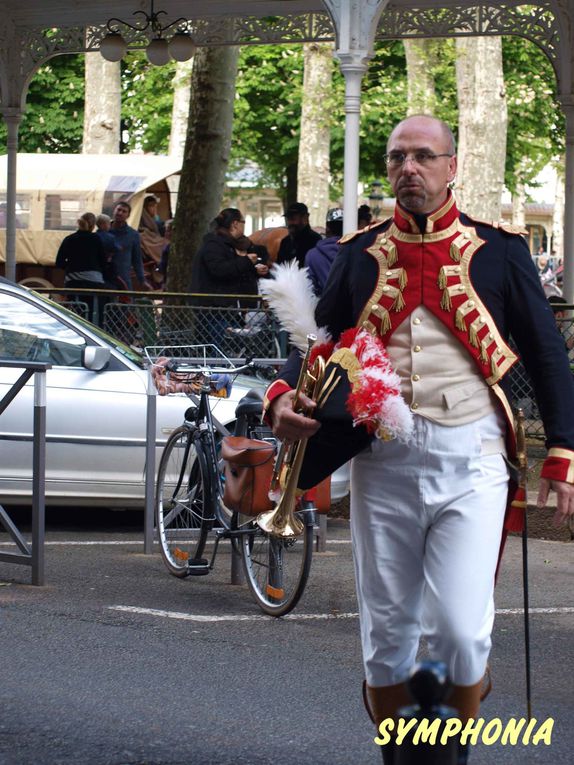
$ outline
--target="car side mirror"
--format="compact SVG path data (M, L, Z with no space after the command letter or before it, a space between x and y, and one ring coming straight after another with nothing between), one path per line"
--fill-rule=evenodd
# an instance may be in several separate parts
M109 363L111 355L111 351L109 347L95 346L85 346L82 352L82 364L84 368L94 371L102 371Z

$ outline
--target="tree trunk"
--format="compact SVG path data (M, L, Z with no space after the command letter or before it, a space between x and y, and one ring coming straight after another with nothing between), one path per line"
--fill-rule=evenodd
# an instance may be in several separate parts
M190 285L192 260L220 207L230 152L237 62L239 49L234 45L217 48L200 48L194 59L188 127L169 258L167 289L179 291L189 291Z
M436 107L436 93L433 72L436 56L436 41L428 39L417 40L413 39L404 39L403 43L406 55L408 88L407 95L407 116L415 114L434 114Z
M173 102L171 128L168 153L171 156L179 156L183 157L186 137L189 113L191 93L191 81L193 65L193 58L188 61L182 62L178 62L176 66L176 71L172 81L173 89Z
M304 202L309 206L311 226L324 226L327 210L329 206L330 138L330 128L332 120L331 105L328 95L331 91L333 67L333 43L308 43L303 46L304 54L304 79L298 164L297 193L299 200Z
M557 170L553 217L552 224L552 240L549 254L553 254L562 261L564 254L564 221L565 199L565 182L564 177L565 157L562 157L560 162L557 165Z
M461 209L475 217L486 220L499 220L501 211L501 196L504 184L507 126L507 108L502 65L502 45L500 37L475 37L456 39L456 66L459 115L459 129L458 170L456 184L457 201Z
M84 123L82 153L91 154L115 154L119 152L120 140L121 100L121 75L119 62L108 62L97 51L85 54L85 100Z

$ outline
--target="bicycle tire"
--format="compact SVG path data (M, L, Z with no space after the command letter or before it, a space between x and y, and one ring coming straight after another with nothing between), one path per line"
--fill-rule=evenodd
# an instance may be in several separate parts
M313 551L313 523L305 522L303 534L299 537L291 538L274 537L258 527L254 518L238 515L236 521L237 527L249 530L249 532L241 536L241 551L243 567L250 592L261 609L271 616L280 617L290 612L298 603L304 591L310 571Z
M161 553L165 564L170 573L179 578L189 576L190 564L203 565L203 554L208 534L212 524L210 508L210 485L207 476L207 465L201 444L193 436L193 432L188 426L180 426L171 433L162 454L158 473L156 497L156 522Z

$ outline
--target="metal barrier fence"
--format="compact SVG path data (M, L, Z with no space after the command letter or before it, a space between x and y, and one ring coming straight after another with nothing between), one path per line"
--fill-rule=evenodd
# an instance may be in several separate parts
M521 360L513 368L509 374L511 397L512 406L522 408L525 418L526 435L531 438L542 439L546 438L538 409L531 380ZM574 375L574 320L573 316L574 306L567 303L567 305L553 305L557 326L564 339L570 362L570 367Z
M48 291L67 295L66 306L85 318L89 318L110 334L128 344L140 348L151 345L185 345L213 342L230 358L284 358L287 354L287 336L279 327L274 315L252 296L216 296L229 302L229 307L211 307L191 304L203 299L208 303L213 296L173 293L112 293L101 291L99 299L94 299L96 292L80 290L75 293L64 289ZM530 379L523 365L520 361L509 374L512 404L521 407L525 415L527 436L535 438L545 438ZM564 338L573 371L574 367L574 306L570 304L552 306L556 316L557 326ZM255 307L238 307L251 304Z
M0 367L22 369L23 372L0 401L0 416L30 379L34 376L32 472L32 534L31 543L27 542L8 514L4 507L0 504L0 523L18 548L19 552L0 552L0 561L30 566L32 570L32 585L44 585L45 494L46 398L46 371L52 368L48 363L25 361L13 361L1 360Z

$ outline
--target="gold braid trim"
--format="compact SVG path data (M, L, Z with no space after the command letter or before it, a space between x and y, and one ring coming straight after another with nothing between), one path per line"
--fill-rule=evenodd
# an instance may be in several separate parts
M397 262L398 258L397 250L396 245L392 242L388 242L385 248L386 250L387 265L391 268Z

